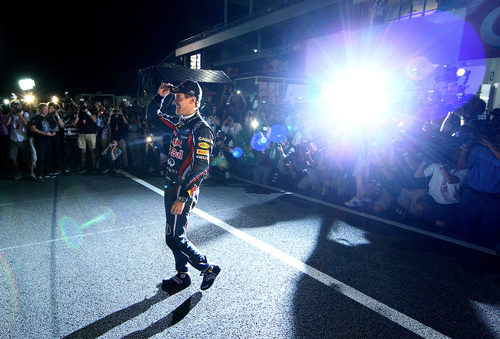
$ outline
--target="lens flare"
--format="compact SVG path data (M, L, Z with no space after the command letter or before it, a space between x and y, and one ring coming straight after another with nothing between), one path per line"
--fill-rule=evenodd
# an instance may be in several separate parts
M75 249L81 246L83 241L82 237L82 233L80 228L73 218L67 216L63 216L60 220L59 224L59 228L62 236L67 245L71 248Z
M107 215L100 215L85 223L80 226L80 229L83 229L93 225L99 222L101 222L107 219Z
M212 163L214 167L215 166L218 167L222 169L226 168L228 164L228 162L225 156L221 155L219 156L217 156Z
M433 64L424 56L419 56L409 61L406 65L405 70L407 77L413 80L421 80L425 79L434 72L434 71L438 66L437 64Z
M91 226L102 223L106 222L110 223L114 225L116 221L116 216L110 208L106 206L101 206L99 209L103 212L92 219L80 225L77 224L77 223L72 217L66 216L61 217L59 224L59 228L62 236L67 245L72 248L75 249L79 248L83 243L83 230Z
M235 147L232 152L233 157L238 158L240 158L243 154L243 150L239 147Z
M270 142L265 135L261 132L257 132L252 136L251 141L251 145L254 150L259 151L263 151L267 149L270 145Z
M18 292L14 277L11 269L5 258L0 253L0 300L3 300L0 304L0 314L5 315L4 319L7 320L0 323L0 333L9 335L10 332L17 319L19 312L19 303Z

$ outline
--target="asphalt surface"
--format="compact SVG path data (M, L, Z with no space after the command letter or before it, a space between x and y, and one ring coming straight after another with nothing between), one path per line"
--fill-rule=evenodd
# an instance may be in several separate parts
M456 338L500 338L500 260L495 256L341 211L288 194L262 189L237 180L210 179L202 184L198 212L192 211L188 232L189 239L214 262L222 266L222 271L211 290L199 291L201 278L196 270L191 270L192 286L171 296L157 288L161 280L175 273L173 258L164 242L165 223L163 197L153 190L125 176L81 175L61 176L41 184L25 180L18 182L0 178L0 338L123 338L400 338L444 336ZM144 179L159 190L164 186L161 178Z

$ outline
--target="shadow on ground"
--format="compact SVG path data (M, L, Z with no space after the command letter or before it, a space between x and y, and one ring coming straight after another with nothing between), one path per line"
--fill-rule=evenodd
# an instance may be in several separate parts
M441 333L454 338L495 337L500 333L499 311L500 295L500 265L496 257L416 234L409 235L404 232L376 222L363 223L359 218L348 216L342 220L332 215L323 215L316 246L307 264ZM293 310L295 318L295 334L296 338L321 337L350 338L373 337L396 338L417 336L416 335L336 291L335 287L328 288L305 274L296 285ZM352 226L363 231L362 238L356 244L345 240L345 231Z
M154 305L166 299L177 292L169 294L160 289L158 285L158 290L156 294L150 298L147 298L139 302L101 318L86 326L64 337L65 338L97 338L101 336L116 327L134 318L147 311ZM124 337L127 338L147 338L162 332L168 328L178 323L198 304L202 297L202 293L198 291L192 295L173 311L153 324L142 330L134 332Z

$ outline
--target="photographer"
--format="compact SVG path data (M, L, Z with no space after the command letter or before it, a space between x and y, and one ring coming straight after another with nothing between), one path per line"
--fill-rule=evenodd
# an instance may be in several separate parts
M460 190L463 181L468 172L466 168L460 168L458 165L458 160L462 151L451 149L445 162L428 163L423 161L413 176L417 178L425 177L430 178L428 182L428 192L422 197L418 199L415 208L416 212L416 216L430 222L435 226L441 229L450 227L455 225L455 219L458 208L458 204L460 201Z
M141 112L136 99L133 99L129 106L127 108L126 113L128 117L128 135L126 139L128 145L130 157L128 160L129 167L136 167L140 168L143 164L143 159L144 155L143 150L144 141L143 122L141 119L142 115Z
M64 123L59 114L58 109L58 105L52 102L48 103L48 118L51 125L51 129L55 134L53 138L51 138L52 146L51 144L52 152L52 168L58 170L52 172L51 175L56 175L60 173L63 169L62 133L61 132L64 127Z
M107 121L107 123L110 129L111 136L111 140L117 140L119 146L122 151L123 159L123 165L126 170L129 166L128 161L127 144L125 139L128 127L128 119L124 114L120 106L115 106L112 112Z
M310 142L309 145L307 152L306 150L307 161L310 165L306 168L305 172L305 176L297 183L297 189L304 191L311 191L314 193L319 193L324 183L327 176L326 173L326 169L325 165L326 161L326 157L324 152L319 151L317 146L314 142Z
M119 148L118 143L115 139L102 151L101 155L103 156L103 173L106 174L109 172L113 175L115 173L116 163L115 163L122 153L121 149Z
M152 135L146 137L145 149L144 154L144 169L147 174L150 175L154 173L159 174L160 172L160 155L162 151L161 145L156 141Z
M78 166L78 158L79 154L78 141L78 131L74 124L76 117L76 106L70 104L66 106L66 109L63 117L64 127L64 140L63 145L64 151L64 155L65 173L69 173L72 170L76 170Z
M240 123L235 122L234 117L235 116L229 115L228 115L226 119L224 121L222 125L221 129L226 135L230 135L233 139L238 139L239 135L243 128L242 127Z
M487 119L479 121L474 125L474 144L463 144L461 149L469 154L467 163L469 172L464 181L464 187L461 198L458 216L461 229L469 236L476 237L483 244L492 248L497 247L497 254L500 250L500 215L499 211L500 205L500 121L496 114L492 114Z
M276 145L277 155L278 156L277 161L277 165L279 173L279 177L277 181L278 182L278 186L283 188L288 189L292 181L292 179L290 171L289 166L291 166L291 161L292 155L295 151L295 149L287 139L286 139Z
M80 99L79 111L74 123L74 124L78 129L78 146L81 151L81 169L78 173L84 173L88 171L86 167L86 159L87 155L86 151L89 147L92 166L91 171L95 173L96 163L96 157L95 152L96 144L97 120L97 116L91 113L88 108L87 103L84 99Z
M221 122L217 111L217 107L216 105L212 105L210 115L205 119L208 124L213 131L218 131L221 126Z
M215 142L215 146L213 152L214 159L213 162L218 169L225 174L225 179L230 179L230 171L232 159L232 150L234 146L233 140L231 136L226 134L222 131L218 131L216 135ZM211 163L211 173L213 167Z
M6 123L9 116L9 110L6 106L2 106L0 116L0 172L8 171L9 159L9 139L10 141L9 134L9 129Z
M19 160L19 153L21 153L21 160L26 163L29 161L30 153L28 139L29 119L29 113L23 111L19 101L13 101L10 106L11 112L7 118L5 124L6 126L10 127L10 159L12 160L15 173L14 179L19 181L22 177Z
M292 186L291 189L295 188L298 182L300 182L307 174L307 169L313 165L311 154L309 147L309 142L305 141L295 146L296 151L290 154L289 159L284 165L287 169L289 173L291 178L290 182Z
M56 134L51 128L50 120L48 116L48 105L43 103L39 105L39 115L34 117L30 122L30 131L33 133L37 155L36 171L37 173L37 181L43 182L44 178L55 177L54 175L50 175L52 154L52 139Z

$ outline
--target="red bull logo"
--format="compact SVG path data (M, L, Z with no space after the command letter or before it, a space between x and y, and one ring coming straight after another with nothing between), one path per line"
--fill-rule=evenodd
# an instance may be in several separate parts
M181 150L179 151L172 147L170 147L169 154L171 156L178 159L182 159L183 157L183 150Z

